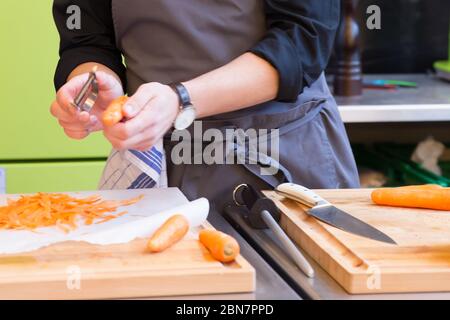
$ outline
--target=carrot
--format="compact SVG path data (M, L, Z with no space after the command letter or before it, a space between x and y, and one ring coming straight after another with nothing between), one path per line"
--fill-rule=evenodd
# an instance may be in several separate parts
M232 237L222 232L216 230L208 229L202 229L199 234L199 239L202 244L208 249L213 257L217 260L223 262L230 262L234 260L239 255L240 249L238 242Z
M107 108L103 113L102 118L102 122L105 126L109 127L114 125L118 123L123 119L124 115L122 109L124 105L127 101L129 97L123 96L122 96L115 99L111 102Z
M41 227L49 227L56 226L66 232L76 229L78 220L84 221L84 225L90 225L96 220L101 219L96 223L102 223L118 217L124 213L122 212L116 215L109 214L116 211L118 207L125 206L133 204L142 199L142 196L121 201L115 200L104 201L100 196L91 196L84 198L78 198L72 197L66 194L48 193L38 193L33 195L20 196L18 200L7 199L7 206L0 206L0 229L32 230Z
M376 189L372 192L371 197L373 202L380 205L403 207L421 208L450 211L450 188L445 188L438 186L428 185L427 187L423 186L414 188L415 187L386 188Z
M167 220L161 227L157 229L148 242L147 247L150 252L160 252L170 247L182 239L187 233L189 229L189 223L187 219L182 215L174 215Z
M412 185L399 187L397 188L404 189L414 189L425 190L442 189L443 187L439 185L433 184L425 184L423 185Z

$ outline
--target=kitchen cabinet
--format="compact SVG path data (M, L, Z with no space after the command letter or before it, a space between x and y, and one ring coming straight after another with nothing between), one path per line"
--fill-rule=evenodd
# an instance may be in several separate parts
M80 190L96 186L103 162L109 152L110 146L101 134L95 134L82 141L71 140L66 137L56 121L49 112L50 105L55 96L53 84L53 75L58 59L58 51L59 41L57 31L52 18L52 0L43 0L39 1L29 0L18 1L10 0L1 0L0 5L0 39L2 39L2 49L0 53L0 95L2 99L0 106L2 122L0 126L0 168L4 168L6 179L6 193L19 192L53 190Z

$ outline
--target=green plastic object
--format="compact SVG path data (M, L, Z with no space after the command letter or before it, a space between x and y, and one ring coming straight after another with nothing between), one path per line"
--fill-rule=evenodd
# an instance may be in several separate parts
M449 56L447 61L438 61L434 63L434 67L436 71L438 76L442 78L450 81L450 29L449 32L448 51L448 56Z
M365 145L352 145L352 147L356 162L359 167L364 167L375 170L381 172L386 176L387 180L385 186L393 187L397 186L401 186L406 185L402 178L397 164L393 163L392 160L386 157L379 153L375 152L372 148Z
M368 168L383 172L388 179L386 186L397 186L423 184L437 184L446 187L450 187L450 176L440 176L428 171L409 159L414 149L412 145L387 144L375 144L374 146L358 145L353 145L353 150L357 164ZM450 172L450 163L439 163L445 174Z
M440 162L439 164L442 171L442 175L445 177L450 178L450 161L446 162Z
M49 111L50 105L55 96L53 84L53 76L58 59L59 38L52 17L52 0L0 0L0 37L1 41L0 60L0 112L2 121L0 127L0 161L52 159L67 159L104 158L109 154L110 146L101 134L95 134L83 141L77 141L67 138L55 119L51 115Z
M17 194L41 192L60 192L73 191L96 190L98 186L98 182L104 167L104 161L87 161L73 162L69 161L67 162L18 163L12 164L0 164L1 177L3 181L0 181L0 186L6 181L6 188L5 193L13 194Z
M417 87L417 83L415 82L399 80L386 80L381 79L377 80L374 80L373 83L379 85L392 85L400 87L415 88Z
M433 173L423 168L418 164L410 160L411 156L415 149L415 145L387 143L383 144L376 144L375 149L384 156L392 159L392 161L399 162L404 166L405 174L404 172L405 183L410 184L419 184L424 183L437 184L446 187L450 187L450 177L444 168L442 177ZM438 164L442 167L446 167L450 164L445 162L441 162Z

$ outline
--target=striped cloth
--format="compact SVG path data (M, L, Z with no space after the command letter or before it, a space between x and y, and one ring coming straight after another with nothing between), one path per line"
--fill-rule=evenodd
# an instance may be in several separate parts
M162 141L149 150L144 152L130 150L120 151L113 149L106 163L99 185L99 190L128 189L161 188L167 187L167 177L165 156Z

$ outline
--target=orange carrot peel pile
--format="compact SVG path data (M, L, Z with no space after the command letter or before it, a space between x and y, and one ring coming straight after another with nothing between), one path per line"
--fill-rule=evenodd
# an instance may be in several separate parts
M37 228L56 226L67 232L76 229L80 220L86 225L105 222L118 217L126 213L124 212L113 214L119 207L131 205L141 200L143 196L138 197L126 200L102 200L100 196L96 195L83 198L78 198L72 197L66 194L52 193L38 193L34 195L23 195L17 200L7 199L7 206L0 206L0 229L33 230Z

